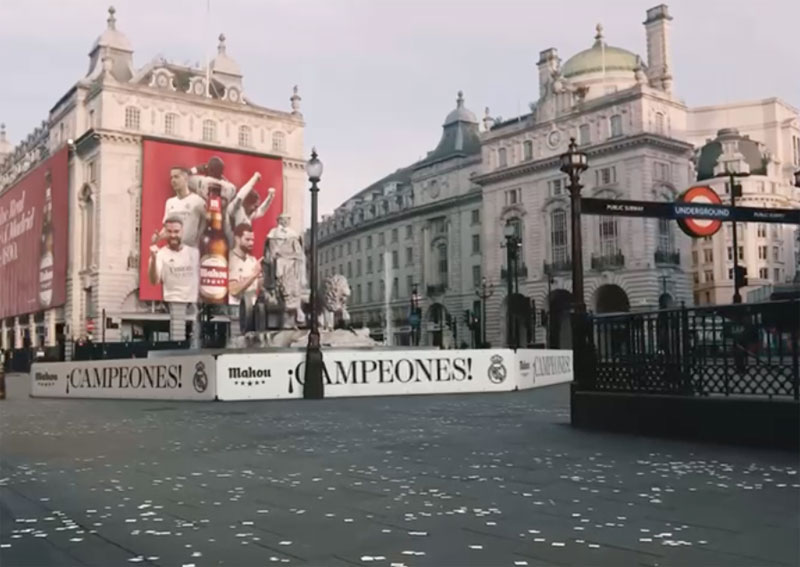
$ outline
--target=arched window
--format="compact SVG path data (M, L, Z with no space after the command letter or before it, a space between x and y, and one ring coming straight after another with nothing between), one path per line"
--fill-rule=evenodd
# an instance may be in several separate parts
M217 126L215 122L211 120L204 120L203 122L202 137L203 141L213 142L216 141L217 135Z
M605 257L609 257L617 255L619 251L618 228L617 218L613 217L604 217L599 218L599 233L600 255Z
M659 112L655 114L655 132L658 134L665 134L665 118L664 114Z
M440 285L447 285L448 281L448 247L446 242L440 242L437 246L438 277Z
M135 130L140 130L140 110L135 107L130 106L125 108L125 128Z
M165 116L165 121L164 128L167 135L179 135L179 116L175 113L167 113Z
M246 147L250 147L252 144L251 127L244 125L239 127L238 142L239 146Z
M551 222L550 230L551 242L552 260L553 264L560 265L566 264L568 256L568 244L567 217L565 209L556 209L551 212L550 218Z
M274 132L272 138L272 147L273 151L278 152L285 152L285 134L282 132Z

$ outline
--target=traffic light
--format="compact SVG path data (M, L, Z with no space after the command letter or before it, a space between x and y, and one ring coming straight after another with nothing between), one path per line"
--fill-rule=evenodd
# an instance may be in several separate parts
M747 271L746 267L742 266L736 266L735 279L736 286L740 288L748 286Z

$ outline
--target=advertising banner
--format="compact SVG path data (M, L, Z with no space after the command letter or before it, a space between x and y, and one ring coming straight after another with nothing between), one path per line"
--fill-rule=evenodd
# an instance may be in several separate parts
M517 387L515 370L517 362L513 351L504 349L484 350L415 350L406 351L388 350L333 350L324 352L324 367L325 397L369 396L511 391ZM305 371L305 352L298 352L219 355L217 361L218 399L226 400L300 398L302 394Z
M214 400L216 392L215 357L206 356L187 356L153 359L126 359L76 362L36 363L31 367L31 397L132 399Z
M66 298L67 241L68 221L68 153L65 147L25 175L20 181L0 195L0 318L22 315L63 305Z
M519 389L528 389L573 381L573 350L558 350L518 349L516 352L519 372L518 377Z
M283 209L283 176L281 159L146 139L143 143L141 224L140 299L174 302L227 304L229 274L235 272L246 277L257 270L267 233L277 225L278 216ZM246 240L250 255L236 255L241 240ZM237 227L249 224L253 228L251 232L237 234Z

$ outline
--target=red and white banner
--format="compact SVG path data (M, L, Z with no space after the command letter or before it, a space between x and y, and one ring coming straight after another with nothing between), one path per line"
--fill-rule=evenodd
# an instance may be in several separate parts
M63 305L66 298L67 240L68 218L68 152L65 147L27 174L17 183L0 195L0 318L22 315Z

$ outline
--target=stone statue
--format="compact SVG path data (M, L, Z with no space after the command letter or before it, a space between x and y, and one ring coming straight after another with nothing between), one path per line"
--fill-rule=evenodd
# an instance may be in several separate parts
M283 311L283 328L296 327L306 322L302 307L302 302L307 301L308 289L305 264L306 260L302 237L288 226L289 222L289 215L281 214L278 219L278 226L270 231L265 242L264 257L263 262L265 274L265 287L269 295L275 298Z
M347 280L342 274L335 274L326 279L325 283L320 320L320 326L322 331L333 331L335 327L337 316L341 319L344 324L348 325L350 321L350 316L347 310L347 303L351 294L351 289Z

